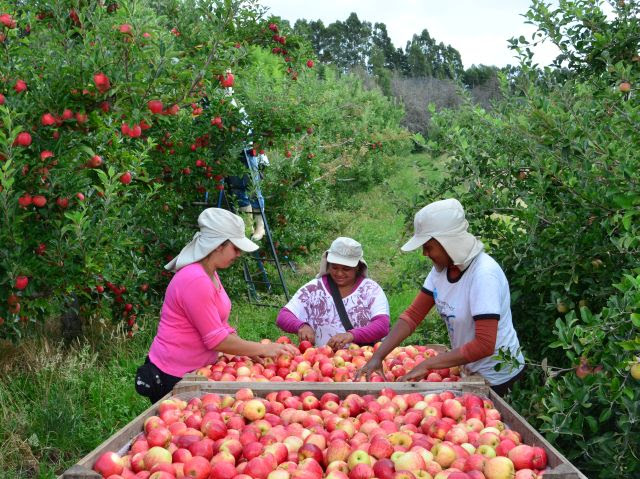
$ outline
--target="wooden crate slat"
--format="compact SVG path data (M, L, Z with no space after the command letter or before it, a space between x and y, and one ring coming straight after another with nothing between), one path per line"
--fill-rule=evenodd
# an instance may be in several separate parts
M224 392L233 393L241 388L250 388L258 395L263 395L272 391L288 390L294 393L301 393L305 391L310 391L317 395L321 395L327 392L343 393L347 394L351 393L366 394L378 394L382 388L390 388L399 393L422 392L439 392L446 390L461 392L471 392L488 396L489 387L482 377L475 377L473 381L465 382L372 382L359 382L353 383L347 382L333 383L311 382L239 382L191 381L183 380L174 387L174 393L184 392L186 387L190 390L199 390L203 392Z

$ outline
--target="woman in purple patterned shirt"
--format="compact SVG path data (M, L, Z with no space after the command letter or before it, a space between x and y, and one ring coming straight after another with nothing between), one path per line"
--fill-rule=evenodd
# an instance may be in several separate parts
M330 249L323 253L319 275L300 288L278 315L277 324L285 332L298 334L300 341L308 340L316 346L328 345L334 350L342 348L352 342L361 345L374 343L380 340L388 334L390 321L388 301L381 287L374 281L367 277L367 265L363 258L362 245L351 238L339 237L331 245ZM330 290L330 280L335 283L352 327L347 330L341 320Z

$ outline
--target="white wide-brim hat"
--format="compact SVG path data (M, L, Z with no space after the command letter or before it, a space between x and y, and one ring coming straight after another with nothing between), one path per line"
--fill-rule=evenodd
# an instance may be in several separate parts
M332 243L329 249L323 253L318 278L328 273L328 263L338 264L350 267L356 267L360 263L364 265L362 275L366 277L367 275L368 266L363 256L363 250L360 243L348 237L337 237Z
M231 241L236 247L246 252L254 252L260 247L245 236L245 225L242 218L225 209L215 208L207 208L198 217L199 232L195 233L192 239L181 251L178 255L165 265L165 269L175 272L187 265L201 260L227 240Z
M466 269L472 260L484 249L484 245L473 235L467 231L469 225L463 208L459 201L455 199L447 199L431 203L417 212L414 218L414 236L400 249L405 252L414 250L433 238L441 244L456 266Z

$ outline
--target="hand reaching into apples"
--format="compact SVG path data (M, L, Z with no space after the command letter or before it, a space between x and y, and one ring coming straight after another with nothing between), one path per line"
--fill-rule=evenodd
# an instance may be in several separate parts
M374 372L378 372L385 380L385 381L389 381L384 371L383 362L374 356L372 356L370 360L360 369L356 372L354 378L354 382L359 380L364 374L366 381L371 381L371 376Z
M282 354L289 354L292 356L299 354L299 350L291 344L270 343L268 344L263 344L264 348L262 354L259 355L263 357L268 357L275 358Z
M419 381L423 379L428 373L428 369L425 364L425 360L417 365L406 374L398 378L397 381L401 382L412 381Z
M305 341L309 341L313 346L315 343L315 333L313 329L307 324L303 324L298 331L298 337L300 342Z
M341 333L337 334L330 338L327 344L330 347L335 351L343 348L349 343L353 342L354 338L352 333L347 332L345 333Z

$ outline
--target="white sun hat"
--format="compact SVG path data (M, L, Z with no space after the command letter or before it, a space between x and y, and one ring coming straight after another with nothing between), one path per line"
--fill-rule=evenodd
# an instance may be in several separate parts
M355 268L361 262L364 266L362 275L366 277L368 267L366 262L363 257L363 250L360 243L348 237L337 237L332 243L329 249L323 253L318 278L328 273L328 263L333 263Z
M465 269L478 254L483 251L484 245L473 235L467 231L469 225L463 208L459 201L455 199L447 199L431 203L417 212L414 218L414 236L400 249L405 252L414 250L421 246L432 238L436 239L443 247L453 261L454 265Z
M165 269L176 272L183 267L202 259L227 240L231 241L236 247L246 252L254 252L260 247L245 236L245 225L242 218L225 209L217 208L207 208L198 217L199 232L195 233L192 240L186 245L178 255L165 265Z

